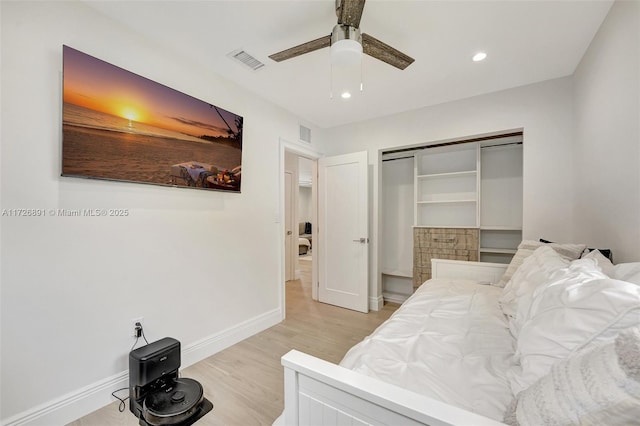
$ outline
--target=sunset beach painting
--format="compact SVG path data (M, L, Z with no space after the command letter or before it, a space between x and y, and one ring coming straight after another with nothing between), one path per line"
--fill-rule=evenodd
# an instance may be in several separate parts
M63 45L63 118L62 175L225 191L240 192L242 176L242 141L243 117L130 72L69 47Z

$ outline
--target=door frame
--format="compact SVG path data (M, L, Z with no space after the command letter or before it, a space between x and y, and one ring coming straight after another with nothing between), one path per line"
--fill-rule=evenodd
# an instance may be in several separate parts
M286 317L285 292L285 252L284 248L285 240L285 225L284 221L285 201L285 184L284 180L285 164L285 152L289 152L310 159L314 162L312 177L312 221L313 225L312 234L312 241L317 238L315 228L317 225L317 160L324 155L312 149L280 138L279 149L279 191L278 211L276 215L276 221L278 225L278 257L280 261L279 276L279 294L281 317L283 321ZM312 283L317 283L317 277L318 273L317 266L318 259L314 259L312 263ZM317 286L312 284L312 298L317 301Z
M284 177L285 175L285 191L284 195L285 203L285 207L283 216L283 220L285 233L285 248L284 252L285 256L285 281L296 279L296 262L292 262L292 254L293 250L297 254L294 236L298 228L295 219L297 216L297 209L294 203L298 199L294 196L293 191L299 189L294 185L297 175L298 174L285 168ZM290 187L287 194L287 179L290 179ZM287 242L289 245L289 253L287 253ZM289 207L287 210L287 199L289 203ZM287 217L289 214L289 221L287 221ZM291 232L290 236L286 232ZM286 231L288 227L290 231ZM287 263L289 264L287 268Z

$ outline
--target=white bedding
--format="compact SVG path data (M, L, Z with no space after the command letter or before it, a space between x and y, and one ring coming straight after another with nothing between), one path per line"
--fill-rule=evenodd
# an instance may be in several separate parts
M470 280L432 279L418 289L394 314L390 319L346 354L339 365L479 414L498 420L502 419L508 405L513 397L506 374L512 364L515 342L509 331L508 324L498 304L502 288L485 285L480 285Z
M308 247L312 246L311 245L310 241L306 238L299 237L299 245L303 245Z

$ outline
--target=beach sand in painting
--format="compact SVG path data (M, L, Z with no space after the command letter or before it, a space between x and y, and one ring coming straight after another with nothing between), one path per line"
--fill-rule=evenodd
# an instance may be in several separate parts
M65 124L63 128L63 174L129 181L135 181L166 185L172 185L170 171L172 165L190 161L210 164L222 169L231 169L241 164L241 150L221 143L209 142L193 142L158 136L152 136L82 127ZM177 179L176 185L186 185L182 180Z

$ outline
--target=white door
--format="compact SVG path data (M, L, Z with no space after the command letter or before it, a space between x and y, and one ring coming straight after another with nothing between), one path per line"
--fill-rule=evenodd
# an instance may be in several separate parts
M290 172L285 172L285 281L287 281L295 279L295 259L293 250L297 248L293 242L293 234L294 228L293 224L294 220L293 215L293 194L292 192L294 187L293 182L293 174Z
M318 159L318 279L319 283L318 292L319 301L363 312L368 312L368 176L367 151Z

